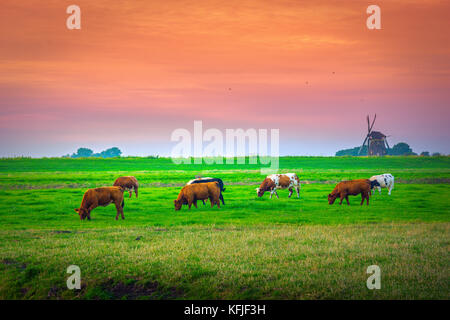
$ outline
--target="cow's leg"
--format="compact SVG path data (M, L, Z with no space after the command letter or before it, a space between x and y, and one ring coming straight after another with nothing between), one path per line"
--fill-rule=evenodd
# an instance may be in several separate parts
M290 198L292 196L293 190L291 186L289 189L289 196L288 197Z
M389 195L391 195L391 192L394 186L394 181L392 181L390 185L388 191L389 189L388 194Z
M347 194L345 198L346 200L348 205L351 205L349 203L349 199Z
M222 193L220 193L219 198L222 202L223 205L225 205L224 200Z
M187 204L189 209L191 209L192 204L193 204L195 198L194 195L190 195L186 198Z
M197 207L198 209L197 204L197 200L194 200L193 203L196 209Z
M300 186L298 186L296 187L297 197L300 198L299 194L300 190Z
M120 209L120 212L122 220L126 219L125 218L124 215L124 211L122 205L122 203L124 203L123 197L121 202L120 200L114 204L116 204L116 209L118 205Z
M380 195L381 195L381 187L379 186L377 187Z
M342 205L343 199L344 201L345 196L342 192L340 195L340 203L338 204Z
M116 201L115 204L117 213L115 219L118 220L119 214L121 215L122 219L124 219L123 208L121 206L121 202Z
M135 185L134 190L136 198L138 198L138 187L136 186Z
M274 190L274 192L278 199L279 199L279 197L276 191L276 187Z
M367 199L367 204L368 206L369 197L367 193L366 192L362 192L361 195L362 199L360 205L363 205L365 199L366 201Z
M97 202L93 204L87 209L87 219L90 220L90 215L91 211L97 207L98 206Z
M203 205L205 205L205 200L202 200Z

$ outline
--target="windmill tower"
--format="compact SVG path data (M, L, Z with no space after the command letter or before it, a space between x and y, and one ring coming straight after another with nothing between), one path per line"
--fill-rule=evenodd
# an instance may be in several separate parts
M382 133L378 131L372 131L376 118L376 113L372 123L370 126L370 120L369 115L367 116L368 132L364 141L358 153L359 156L364 146L367 144L368 156L383 156L387 154L389 147L387 140L387 136Z

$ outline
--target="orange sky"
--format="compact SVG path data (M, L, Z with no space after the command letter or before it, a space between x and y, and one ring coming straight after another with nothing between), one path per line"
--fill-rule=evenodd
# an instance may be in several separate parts
M203 120L204 128L280 128L282 154L332 154L339 149L359 145L363 139L366 114L378 113L375 128L390 136L391 144L406 140L417 153L425 150L450 153L448 121L450 117L450 1L444 1L282 1L103 1L6 1L0 5L0 111L1 155L60 155L74 151L79 146L91 147L95 150L115 146L132 155L165 154L170 152L170 133L179 126L192 130L193 120ZM82 30L66 30L66 9L71 3L81 7ZM369 4L380 5L382 30L367 30L365 9Z

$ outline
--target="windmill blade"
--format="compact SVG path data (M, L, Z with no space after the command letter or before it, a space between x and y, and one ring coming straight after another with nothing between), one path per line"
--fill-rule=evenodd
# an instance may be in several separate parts
M358 156L360 154L369 137L369 135L367 135L363 143L358 152Z
M372 124L370 127L369 132L371 131L374 125L376 118L376 114L375 114Z
M385 137L385 141L388 151L390 149L387 139Z
M370 124L369 115L367 115L367 121L368 129L368 133L370 133Z

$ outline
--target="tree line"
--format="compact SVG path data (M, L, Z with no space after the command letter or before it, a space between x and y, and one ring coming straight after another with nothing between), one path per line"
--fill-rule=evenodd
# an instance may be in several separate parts
M417 155L408 144L404 142L400 142L391 148L387 150L387 155L399 156ZM365 144L360 154L359 152L360 147L351 148L337 151L335 155L338 156L368 156L368 150ZM430 156L430 152L425 151L420 154L422 156ZM436 152L431 155L433 156L440 156L441 154Z
M76 153L71 154L73 155L68 154L62 157L69 158L85 158L92 157L107 158L120 157L122 153L120 149L116 147L112 147L112 148L107 149L98 153L94 153L92 149L86 148L79 148Z

